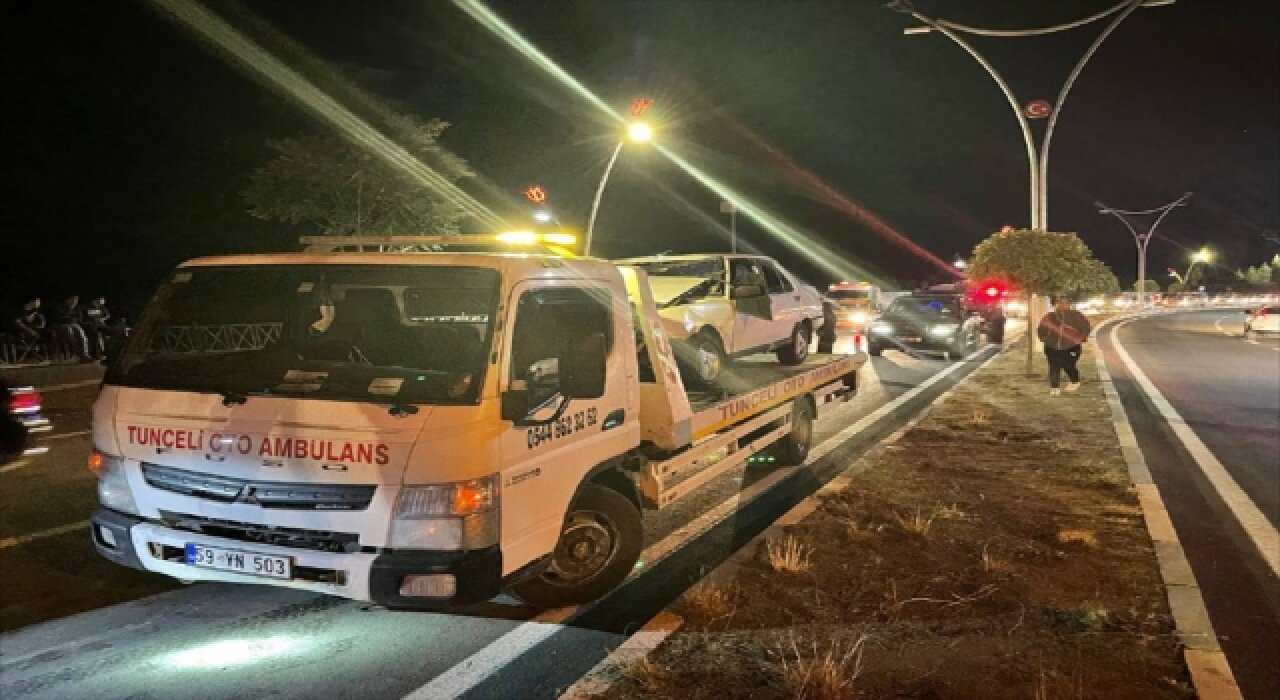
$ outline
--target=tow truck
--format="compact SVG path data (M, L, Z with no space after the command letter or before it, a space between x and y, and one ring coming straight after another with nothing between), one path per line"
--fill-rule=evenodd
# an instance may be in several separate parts
M881 293L878 287L867 282L854 282L842 281L829 286L827 296L836 302L839 308L837 312L837 323L838 327L853 328L861 334L865 334L867 327L877 314L881 306Z
M642 269L577 256L573 233L520 231L476 236L311 237L305 252L200 258L180 265L157 292L124 349L109 368L94 407L90 467L98 476L99 501L89 529L97 551L112 562L185 580L285 586L405 609L447 609L487 601L505 591L533 607L555 607L595 600L627 578L642 548L642 514L667 507L764 451L779 464L802 464L808 454L818 408L853 395L864 356L815 355L794 368L739 360L709 392L686 390Z

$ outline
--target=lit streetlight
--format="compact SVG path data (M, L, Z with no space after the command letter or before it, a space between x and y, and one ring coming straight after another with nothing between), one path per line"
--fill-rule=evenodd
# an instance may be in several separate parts
M546 209L539 209L534 211L533 218L540 223L550 223L553 219L553 215Z
M625 144L629 141L637 143L644 143L650 141L653 135L652 127L645 122L637 121L628 125L626 132L626 138L620 140L613 151L599 183L592 203L587 226L583 254L590 255L594 226L602 196L613 168Z
M1138 282L1137 289L1139 308L1145 308L1146 292L1145 288L1146 274L1146 261L1147 247L1157 228L1166 215L1175 208L1185 205L1192 193L1186 192L1178 199L1163 206L1143 211L1127 211L1108 207L1099 202L1095 203L1101 214L1110 214L1116 216L1126 227L1134 238L1138 253ZM1151 226L1145 233L1139 233L1130 222L1128 216L1142 216L1158 214Z
M958 270L963 271L968 267L968 263L964 258L957 256L953 263L953 267Z
M1059 115L1068 94L1085 65L1103 42L1126 17L1138 8L1149 8L1173 4L1174 0L1122 0L1110 8L1073 22L1031 29L997 30L968 26L947 20L931 18L922 14L915 8L913 0L890 0L887 6L891 9L911 16L924 25L905 28L904 35L922 35L936 32L944 35L963 49L985 69L1001 90L1013 111L1021 129L1028 160L1030 199L1030 229L1048 230L1048 198L1047 181L1049 148ZM1113 19L1082 55L1062 87L1053 105L1039 99L1023 107L1009 85L989 61L960 35L1009 38L1046 35L1077 28L1115 15ZM1048 118L1038 154L1029 119Z
M1191 261L1186 274L1183 279L1185 284L1190 285L1191 273L1197 263L1208 263L1212 260L1213 254L1206 248L1202 248L1191 255Z

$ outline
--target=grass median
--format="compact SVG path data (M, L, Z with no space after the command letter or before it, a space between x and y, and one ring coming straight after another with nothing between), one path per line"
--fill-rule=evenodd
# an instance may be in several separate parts
M774 530L753 546L745 562L697 584L673 607L686 623L643 661L624 667L608 697L751 698L1174 698L1194 696L1181 657L1156 560L1125 466L1089 344L1080 362L1084 383L1078 392L1049 397L1043 357L1037 357L1039 377L1026 377L1023 353L1015 349L995 358L891 445L873 451L853 466L856 475L845 488L822 493L820 506L796 525Z

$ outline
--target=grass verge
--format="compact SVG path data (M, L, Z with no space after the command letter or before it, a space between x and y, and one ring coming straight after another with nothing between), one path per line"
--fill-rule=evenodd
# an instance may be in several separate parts
M686 624L646 659L643 673L630 673L609 691L609 697L752 698L1177 698L1194 696L1181 658L1155 558L1117 441L1090 347L1080 363L1085 384L1079 392L1050 398L1044 378L1025 377L1022 352L1007 352L974 375L895 444L867 454L851 487L824 495L820 507L780 538L762 538L757 554L713 588L706 581L674 606ZM732 591L731 602L709 591Z

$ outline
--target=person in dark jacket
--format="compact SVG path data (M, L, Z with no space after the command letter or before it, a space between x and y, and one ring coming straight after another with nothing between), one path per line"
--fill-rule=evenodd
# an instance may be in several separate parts
M69 351L76 354L82 362L91 362L94 358L90 355L87 337L83 325L83 312L79 305L79 296L72 295L65 298L62 304L56 307L53 314L55 332L60 340L65 343Z
M29 299L24 303L22 308L11 320L12 330L26 342L39 342L46 327L46 318L40 310L42 301L38 296Z
M104 356L111 337L111 314L105 303L105 297L98 296L84 309L83 316L85 321L84 329L88 337L88 342L91 353L100 358Z
M837 314L838 306L836 302L824 297L822 301L824 322L817 332L818 344L817 352L828 354L833 352L837 336Z
M1049 367L1050 394L1054 396L1061 395L1060 374L1065 371L1069 380L1066 390L1072 393L1080 387L1080 377L1076 364L1082 352L1082 346L1089 336L1091 326L1087 318L1072 307L1070 297L1060 296L1055 299L1054 309L1041 318L1037 330L1037 336L1043 344Z

